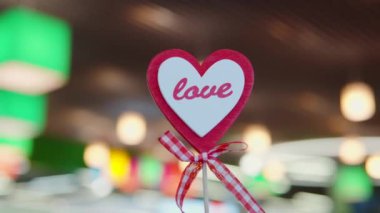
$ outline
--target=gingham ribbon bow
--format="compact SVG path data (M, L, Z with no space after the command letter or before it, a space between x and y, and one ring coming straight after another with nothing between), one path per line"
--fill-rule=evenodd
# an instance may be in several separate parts
M182 142L169 131L167 131L164 135L159 138L160 143L181 161L190 162L185 169L182 175L176 194L176 202L182 213L183 211L182 206L186 194L191 184L196 177L198 172L202 169L202 163L206 162L210 169L216 176L237 199L245 208L250 213L265 213L265 212L247 190L241 183L222 162L217 159L218 156L227 152L234 151L232 147L234 145L247 145L242 142L230 142L219 145L207 152L204 152L197 156L196 156L184 146Z

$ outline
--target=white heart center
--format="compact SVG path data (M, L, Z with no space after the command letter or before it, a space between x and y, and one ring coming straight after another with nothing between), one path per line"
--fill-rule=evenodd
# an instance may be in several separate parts
M174 111L187 125L191 129L199 136L203 137L228 115L238 102L242 94L245 82L244 72L238 63L228 59L223 59L213 64L202 77L195 68L185 59L178 57L173 57L164 61L160 66L158 72L158 83L161 93L168 104ZM189 87L196 86L200 91L206 86L210 88L215 85L216 91L220 91L224 96L213 95L207 98L198 97L178 99L174 97L174 91L179 82L186 77L187 80L186 85L182 84L181 90L177 96L183 97ZM231 85L227 92L227 86L220 87L226 83ZM189 93L189 96L194 96L194 91ZM224 94L222 92L224 87Z

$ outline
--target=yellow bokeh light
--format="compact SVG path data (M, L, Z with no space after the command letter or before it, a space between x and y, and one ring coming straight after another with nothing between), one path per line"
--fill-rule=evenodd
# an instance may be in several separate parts
M380 179L380 155L376 155L368 158L365 165L366 170L369 176L375 179Z
M269 130L265 127L266 126L254 124L249 126L244 130L243 135L243 141L247 143L248 145L248 151L256 153L261 153L265 152L270 148L272 140L271 137Z
M141 114L134 112L128 112L121 115L117 123L116 131L118 136L121 141L122 142L127 145L136 145L141 143L145 137L146 135L146 123L145 119Z
M114 184L118 186L119 186L127 181L128 181L131 168L131 161L130 157L124 150L118 149L112 149L110 153L109 172L110 177Z
M359 138L353 137L352 136L346 138L341 145L339 149L339 157L342 162L349 165L357 165L363 162L366 155L366 153L365 146L357 139Z
M349 120L357 122L360 121L364 121L370 119L374 114L376 109L375 98L372 88L368 85L362 82L355 82L347 85L342 89L341 94L341 98L340 102L341 106L341 111L344 117Z

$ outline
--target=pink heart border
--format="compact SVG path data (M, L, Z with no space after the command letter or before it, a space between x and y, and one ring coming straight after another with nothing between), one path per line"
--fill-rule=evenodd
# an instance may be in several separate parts
M226 49L217 50L208 56L200 66L196 58L184 50L178 49L172 49L170 50L166 50L156 55L150 62L147 72L147 81L150 92L154 100L160 109L172 125L198 152L206 152L213 148L229 128L234 122L242 110L249 98L254 84L254 70L248 58L237 51ZM190 128L186 124L172 109L167 103L163 97L158 84L158 71L161 64L170 57L180 57L190 62L201 76L215 63L223 59L229 59L240 65L243 71L245 78L245 83L242 94L236 105L234 107L214 128L203 137L200 137Z

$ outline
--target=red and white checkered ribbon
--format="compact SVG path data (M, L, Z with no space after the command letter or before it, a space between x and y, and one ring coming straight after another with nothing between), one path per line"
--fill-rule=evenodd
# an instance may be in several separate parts
M182 206L186 194L191 184L196 177L198 172L202 169L202 163L206 162L211 170L221 182L225 185L228 190L232 192L237 199L245 208L250 213L265 213L258 203L241 183L222 162L217 159L218 156L227 152L235 151L232 146L235 145L247 145L242 142L230 142L219 145L207 152L204 152L197 156L196 156L184 146L182 142L169 131L167 131L164 135L159 138L160 143L180 160L182 161L189 162L182 175L176 194L176 202L182 213L183 211ZM237 151L243 150L246 148L238 150Z

